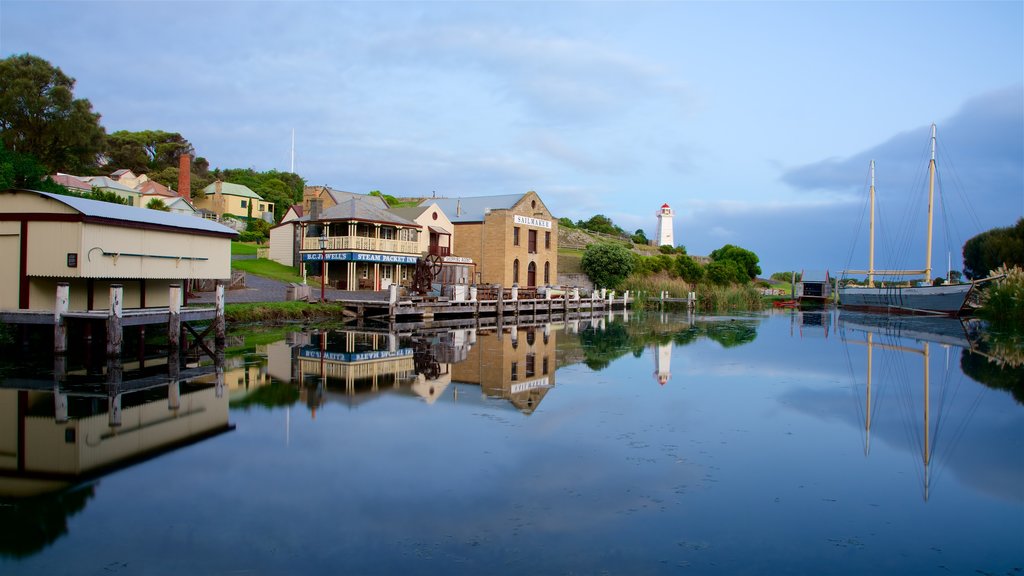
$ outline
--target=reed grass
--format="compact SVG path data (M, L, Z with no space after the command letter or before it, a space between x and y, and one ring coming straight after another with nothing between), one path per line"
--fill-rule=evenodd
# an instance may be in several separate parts
M659 304L646 299L656 298L664 291L668 298L686 298L691 291L696 292L696 310L703 313L722 313L744 311L757 311L763 309L765 300L760 289L752 285L735 285L721 286L702 282L695 285L679 278L664 273L644 275L632 275L623 282L622 290L628 290L633 294L637 294L637 301L642 302L645 307L654 307Z

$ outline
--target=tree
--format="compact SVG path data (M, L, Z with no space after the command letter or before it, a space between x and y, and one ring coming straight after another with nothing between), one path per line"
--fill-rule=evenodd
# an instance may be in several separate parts
M157 210L167 212L170 210L163 201L162 199L156 198L151 198L145 207L149 209Z
M0 142L12 152L34 156L51 173L60 171L73 173L90 172L95 168L98 155L104 147L104 128L99 124L100 115L93 112L89 100L73 98L74 80L42 58L28 54L21 54L0 60Z
M566 217L561 217L563 218L559 218L559 228L574 229L578 226L574 223L570 219Z
M626 236L625 232L619 227L614 224L611 219L603 215L598 214L586 221L582 221L577 222L577 227L590 231L612 235L622 236Z
M641 244L645 245L649 243L649 239L647 238L645 233L643 229L637 229L632 236L631 239L635 244Z
M605 242L587 245L581 260L581 267L583 271L597 287L610 288L616 288L633 270L635 266L635 256L631 251L621 244L613 242Z
M156 130L148 130L139 132L119 131L107 136L105 144L105 162L104 169L110 171L123 168L127 168L138 174L160 171L170 168L177 168L179 159L182 154L194 155L193 145L178 133L172 133Z
M746 282L755 278L762 272L758 264L759 259L755 253L737 246L728 244L710 253L710 257L714 262L732 261L736 263L740 269L747 277ZM710 270L708 272L710 276Z
M968 279L977 279L987 276L989 272L1003 265L1008 267L1017 266L1024 267L1024 218L1020 218L1014 227L995 228L977 235L968 240L963 246L964 273Z
M684 280L692 284L701 280L705 274L704 268L696 261L688 255L683 254L676 256L676 270L678 275Z
M734 260L714 260L707 265L704 269L706 278L715 285L726 285L736 283L748 283L750 280L740 263Z

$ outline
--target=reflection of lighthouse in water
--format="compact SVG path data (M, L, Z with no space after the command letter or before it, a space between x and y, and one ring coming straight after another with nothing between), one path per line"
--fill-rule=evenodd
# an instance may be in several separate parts
M668 382L671 376L670 366L672 350L673 346L671 342L657 345L657 351L655 357L656 368L654 375L659 384L664 385Z

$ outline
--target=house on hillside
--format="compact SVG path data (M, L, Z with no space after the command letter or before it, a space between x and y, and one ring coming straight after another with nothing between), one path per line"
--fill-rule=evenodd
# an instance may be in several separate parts
M123 200L127 201L127 205L136 207L140 207L141 194L136 190L112 179L106 176L92 176L88 177L78 177L88 183L92 188L100 191L113 193Z
M141 195L141 207L147 207L152 199L159 199L170 212L194 216L199 216L197 209L185 198L179 195L173 190L157 182L150 180L146 180L137 187Z
M76 176L60 173L49 176L53 182L65 187L70 191L81 194L92 192L92 186L85 180Z
M514 284L528 288L551 285L557 282L558 250L558 223L536 192L531 191L524 194L459 198L433 198L424 200L421 205L435 203L448 217L453 225L453 253L476 262L478 281L487 284L498 284L508 287Z
M200 210L205 210L215 215L219 218L228 215L244 218L258 218L274 224L274 204L266 201L258 194L243 185L224 182L218 180L203 189L205 198L193 200L193 205Z
M54 308L57 282L68 282L70 286L70 309L87 310L108 308L109 286L116 283L124 286L123 305L127 308L168 307L169 285L195 279L228 279L230 275L230 241L237 235L234 231L217 223L189 216L31 190L9 190L0 193L0 310L50 310Z
M421 228L419 250L422 255L437 259L441 265L440 272L433 280L445 286L460 284L474 284L476 280L476 267L473 259L454 253L454 226L442 209L434 202L427 201L416 207L392 208L391 212L419 224Z

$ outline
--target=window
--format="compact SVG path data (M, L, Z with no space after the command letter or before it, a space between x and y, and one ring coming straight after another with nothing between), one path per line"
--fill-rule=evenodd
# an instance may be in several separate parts
M526 358L525 377L530 378L535 375L535 354L531 353L527 353Z
M518 283L519 279L519 260L515 259L513 263L513 277L512 279L513 283Z
M262 212L266 210L264 204L259 204L259 211Z
M390 281L393 277L393 266L381 266L381 272L382 278Z
M547 375L549 370L548 357L544 355L542 363L542 374Z
M247 206L247 201L245 200L241 200L240 202L241 208L246 208Z
M546 230L545 235L545 249L550 249L551 247L551 232Z
M517 381L518 379L518 362L514 361L511 364L511 380L513 381Z
M544 285L550 285L550 263L545 261L544 268Z
M528 345L532 347L534 345L535 339L535 331L531 329L529 329L526 333L526 340Z
M528 231L528 252L533 254L537 254L537 231L532 229Z
M520 228L518 227L514 227L513 230L513 245L515 246L519 246L520 244Z

